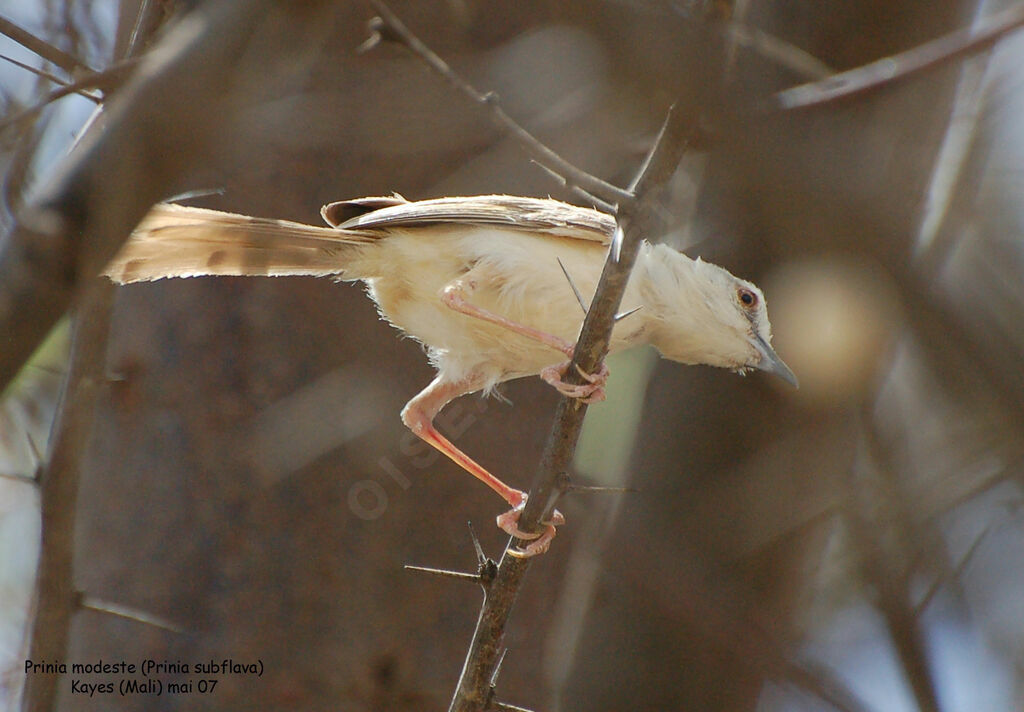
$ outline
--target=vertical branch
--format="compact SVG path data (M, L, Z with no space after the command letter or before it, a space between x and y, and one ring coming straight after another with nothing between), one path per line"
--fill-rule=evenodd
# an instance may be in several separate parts
M288 4L262 0L240 0L232 3L209 3L190 13L142 61L139 70L110 103L106 129L92 133L76 149L33 204L25 209L0 245L0 330L8 337L0 354L0 388L5 387L71 303L82 278L94 276L80 273L79 254L88 248L102 264L110 259L151 205L180 188L180 179L216 153L230 123L243 109L237 97L245 91L256 91L270 79L300 70L330 28L323 20L334 10L327 0Z
M76 310L68 378L63 401L55 424L55 435L47 462L41 477L42 539L37 582L36 616L33 622L29 658L35 660L66 660L71 619L78 606L78 596L73 584L73 562L77 496L83 461L89 442L98 390L102 382L113 285L96 280L83 296ZM48 712L54 708L60 675L32 675L27 677L23 709L27 712Z
M920 559L915 555L920 543L908 528L909 512L896 488L895 475L888 468L888 457L883 451L869 412L864 417L864 462L851 478L849 500L852 506L851 528L859 547L864 575L875 591L875 603L884 620L899 660L920 712L940 712L939 696L929 665L924 635L910 593L911 562Z
M162 44L143 60L144 69L112 102L104 131L89 132L37 203L25 210L0 248L0 330L7 334L7 346L0 355L0 388L6 385L73 300L77 302L70 370L48 463L42 475L42 539L30 657L37 660L66 660L72 616L81 603L74 585L75 524L80 476L91 433L94 409L102 380L113 285L96 277L150 205L175 189L180 177L195 169L199 158L214 151L224 128L240 110L236 94L259 85L252 80L282 66L291 72L297 68L295 60L308 58L325 31L323 17L332 11L326 0L289 6L262 0L248 0L235 3L214 3L193 13L163 38ZM29 712L47 712L54 708L60 675L32 675L27 680L23 709Z
M644 237L658 233L654 207L656 189L666 183L678 167L689 141L698 134L699 120L716 103L710 100L717 88L722 62L722 34L714 8L709 9L704 26L698 26L689 48L701 68L680 100L681 110L671 112L657 143L629 190L618 188L580 171L535 139L499 107L495 96L481 93L451 69L401 22L382 0L370 0L380 15L371 22L371 38L363 47L368 48L385 39L402 44L440 76L488 113L489 118L546 168L616 208L618 225L592 303L585 319L568 372L567 382L582 382L577 370L595 374L607 353L616 314ZM513 539L509 544L486 595L450 707L450 712L481 711L497 703L493 700L496 671L500 661L503 633L531 559L510 555L511 549L527 543ZM557 406L555 421L518 526L524 531L536 533L551 514L558 497L569 487L568 473L588 406L576 399L562 399Z
M665 183L679 165L689 139L697 130L696 114L675 110L670 116L660 143L636 182L632 198L620 203L617 217L622 246L617 261L611 248L571 362L588 372L595 372L607 353L615 316L644 236L655 233L655 189ZM512 556L506 548L495 579L487 592L449 712L477 712L486 708L493 694L491 683L500 655L505 627L531 559ZM569 485L568 472L588 406L577 399L562 399L557 406L553 428L548 440L519 525L524 531L539 531L540 523L549 517L556 501ZM576 371L571 365L567 373L574 376ZM527 543L512 541L515 546Z

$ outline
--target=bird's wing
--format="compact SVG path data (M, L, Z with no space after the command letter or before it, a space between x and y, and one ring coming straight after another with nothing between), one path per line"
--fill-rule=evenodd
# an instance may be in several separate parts
M396 195L392 197L371 197L332 203L324 206L321 213L326 222L334 227L367 235L393 227L413 227L452 223L471 225L495 226L541 232L559 236L607 244L611 241L615 228L614 218L607 214L554 200L502 195L488 195L464 197L450 197L410 202Z
M443 224L486 225L539 232L608 245L616 225L612 216L553 200L499 195L445 198L411 202L397 195L386 197L368 197L328 204L320 212L331 228L169 204L156 204L103 272L118 284L177 277L212 275L257 276L325 276L343 274L354 248L382 239L392 227L412 228Z

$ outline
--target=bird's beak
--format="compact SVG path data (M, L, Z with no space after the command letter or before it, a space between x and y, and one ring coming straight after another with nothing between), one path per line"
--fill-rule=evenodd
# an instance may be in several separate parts
M755 365L756 369L775 374L798 389L799 387L798 379L793 372L762 337L756 335L751 338L751 343L759 353L761 357L759 363Z

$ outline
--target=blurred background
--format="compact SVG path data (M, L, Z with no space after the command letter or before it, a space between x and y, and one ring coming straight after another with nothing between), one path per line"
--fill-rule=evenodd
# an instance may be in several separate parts
M613 360L608 401L590 409L574 472L578 482L632 486L630 494L573 494L558 505L568 518L550 552L532 567L510 624L498 698L538 710L1007 711L1024 709L1024 429L1024 202L1024 36L1010 35L990 49L869 92L806 110L769 109L774 92L912 48L952 30L976 25L1011 3L739 0L728 7L727 67L715 81L725 106L663 193L664 235L651 235L759 283L767 296L778 351L802 380L799 391L765 377L673 364L643 350ZM73 618L67 661L262 659L264 677L224 676L214 696L79 698L62 681L57 702L61 710L437 710L448 705L482 599L480 588L403 571L404 563L474 570L469 520L495 559L506 540L491 524L503 503L404 429L397 413L433 376L420 347L384 325L358 287L324 280L219 278L169 281L117 289L90 436L81 453L73 584L89 596L171 621L180 633L85 609ZM313 223L325 201L397 191L409 199L500 192L576 200L465 100L395 45L357 53L374 10L364 3L338 3L333 26L313 68L264 90L245 110L220 155L197 166L188 188L219 191L193 204ZM673 100L707 68L687 47L701 6L667 0L543 1L395 1L392 7L425 42L557 152L596 175L627 186ZM40 524L35 474L44 461L69 341L63 326L5 394L0 421L0 706L17 709ZM0 61L0 221L8 228L16 211L59 166L96 107L80 95L44 103L55 82ZM445 410L437 423L459 446L515 486L528 486L550 426L557 395L536 378L508 383L500 400L468 396ZM0 0L0 14L96 70L114 62L141 10L158 26L173 25L195 2ZM0 36L0 56L68 77L18 44Z

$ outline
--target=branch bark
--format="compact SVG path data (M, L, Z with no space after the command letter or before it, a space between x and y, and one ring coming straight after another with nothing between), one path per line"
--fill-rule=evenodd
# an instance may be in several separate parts
M75 319L68 382L57 418L56 432L47 463L41 475L42 538L36 588L36 615L33 621L29 658L33 660L66 660L71 619L78 607L79 598L74 585L73 570L74 540L78 491L82 464L90 438L97 392L101 382L114 286L97 281L79 303ZM54 709L60 675L29 675L26 680L23 708L26 712L47 712Z
M596 372L607 353L614 320L644 236L656 233L656 220L653 209L655 188L665 183L679 165L689 140L698 130L693 114L676 111L671 114L661 141L639 178L630 199L620 202L617 218L622 240L618 261L611 248L571 362L586 372ZM502 558L496 577L487 591L467 657L449 712L469 712L487 709L493 695L492 678L500 657L504 630L522 582L532 560L511 555L509 549L529 543L512 539ZM549 518L557 500L569 485L568 471L574 454L587 408L580 400L565 398L558 403L554 421L527 504L519 522L519 527L528 532L539 532L541 522ZM577 370L570 365L568 373L574 377Z
M1016 4L979 23L977 28L963 28L910 49L826 78L818 81L797 86L776 93L771 100L773 108L787 110L808 108L850 97L918 74L933 68L986 50L1008 34L1024 27L1024 4Z
M91 68L74 56L61 50L50 43L36 36L5 17L0 16L0 33L6 36L42 58L63 70L72 77L79 71L92 71Z
M643 238L658 232L655 214L655 189L665 184L676 170L690 141L699 136L699 120L715 102L709 101L714 79L718 78L722 64L722 29L697 28L700 38L690 48L706 70L691 83L686 96L680 98L681 110L671 112L656 144L629 190L620 188L580 170L544 145L501 109L494 95L480 92L459 75L403 24L382 0L370 0L379 15L370 22L371 38L362 46L367 50L383 40L397 41L487 113L495 125L518 142L544 168L616 209L618 231L608 254L594 298L586 316L568 371L567 382L581 382L576 369L595 374L607 353L617 313ZM450 712L474 712L511 707L494 699L494 680L500 661L504 630L531 559L514 556L509 551L529 543L512 538L506 548L495 577L488 586L473 637L450 707ZM518 526L525 532L540 532L541 522L549 519L556 501L569 487L568 473L588 406L576 399L562 399L556 409L555 421ZM710 11L707 20L724 20Z
M299 11L274 12L274 3L262 0L233 3L210 3L209 10L187 17L142 64L139 74L112 106L107 126L90 134L40 200L24 212L3 245L0 255L0 329L9 335L6 348L0 354L0 387L6 385L79 292L70 372L48 462L42 476L42 540L30 656L34 660L66 660L71 621L82 601L74 582L74 544L79 476L90 438L97 392L102 384L113 285L95 278L145 211L187 173L203 151L211 152L217 136L239 107L235 90L246 87L246 73L254 70L253 62L294 61L297 46L310 47L330 3L308 3ZM44 712L54 708L60 676L32 675L27 678L23 707L27 712ZM278 53L267 53L266 41L274 43ZM219 116L207 115L213 105L222 110Z
M0 353L0 391L6 386L70 304L82 279L95 276L95 265L107 262L151 205L182 187L178 184L201 162L215 155L226 130L244 108L238 97L257 91L268 77L296 70L325 36L331 24L323 20L332 10L328 0L286 3L269 0L241 0L229 3L207 3L181 21L141 63L136 73L110 103L105 126L86 137L34 204L23 210L0 247L0 331L6 335L5 347ZM84 265L83 255L87 250L95 264Z

